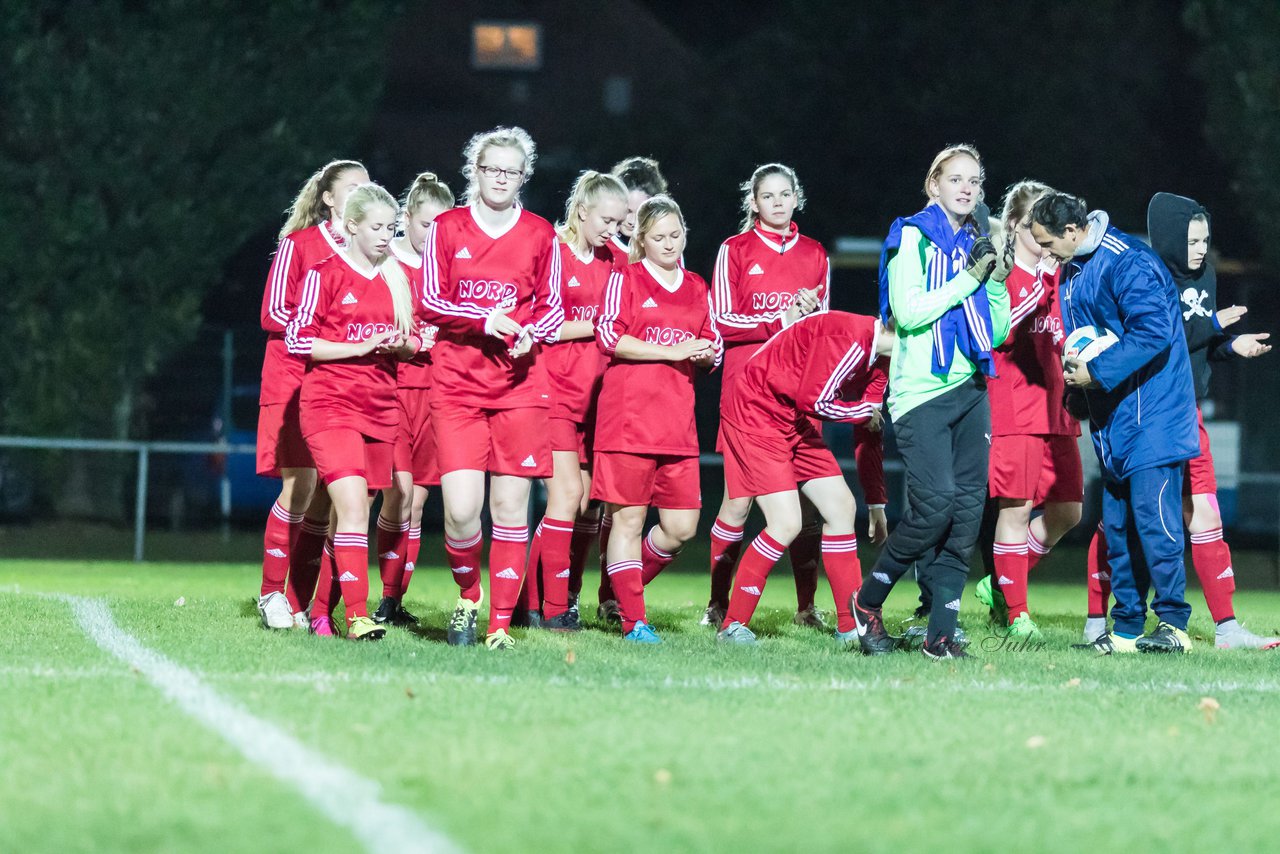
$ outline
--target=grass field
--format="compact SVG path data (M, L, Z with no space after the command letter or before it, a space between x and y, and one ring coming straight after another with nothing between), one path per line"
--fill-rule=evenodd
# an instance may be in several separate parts
M508 655L446 647L441 636L454 589L446 571L419 569L407 604L426 624L419 635L395 630L380 644L360 644L261 630L251 598L259 575L255 566L0 561L0 618L5 640L0 670L0 848L6 851L407 851L406 826L428 850L434 830L467 851L877 851L1273 850L1280 823L1265 787L1280 764L1280 653L1218 653L1197 590L1191 635L1202 644L1190 656L1095 659L1065 649L1078 639L1084 592L1077 587L1032 584L1032 602L1050 643L1044 649L994 649L970 595L961 618L975 638L978 661L938 665L911 653L873 660L835 650L828 637L789 625L793 586L784 572L767 589L756 624L765 643L758 649L721 649L696 622L706 592L703 576L670 572L650 588L651 618L667 642L656 648L632 648L600 629L573 636L515 632L522 644ZM1280 630L1280 592L1240 593L1238 607L1255 630ZM298 779L316 768L289 751L290 743L356 777ZM134 652L104 651L98 612L109 614ZM905 587L889 600L886 616L905 619L915 592Z

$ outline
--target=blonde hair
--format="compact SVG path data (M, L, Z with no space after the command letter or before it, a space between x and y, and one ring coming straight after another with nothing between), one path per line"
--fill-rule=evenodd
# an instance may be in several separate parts
M474 134L463 150L464 164L462 173L467 182L467 186L464 192L464 203L469 204L475 199L478 188L477 167L484 152L490 147L503 147L515 149L524 155L523 180L526 181L532 177L537 156L536 146L529 134L522 127L497 127L490 131Z
M423 204L427 202L433 202L444 208L452 208L455 204L455 198L449 187L432 172L421 172L416 178L405 194L402 206L402 211L405 216L410 216Z
M651 230L658 220L669 214L675 214L687 238L687 226L679 206L671 197L664 194L659 194L651 197L642 204L637 213L637 222L633 239L630 244L629 253L629 260L635 262L645 258L643 243L645 235Z
M578 214L579 208L588 209L597 204L604 195L613 195L625 204L628 192L625 185L615 176L588 170L581 173L573 186L565 208L564 220L555 227L561 240L572 247L576 247L580 238Z
M973 159L979 166L979 181L985 181L985 169L979 153L975 146L968 144L954 144L946 147L936 155L927 173L923 186L923 193L930 202L934 202L937 198L930 189L930 184L940 179L944 166L952 159L958 156L967 156ZM984 194L980 187L978 201L982 201Z
M751 207L762 181L773 175L780 175L788 180L796 197L796 211L803 210L806 200L804 191L794 170L788 166L778 163L769 163L756 168L749 180L741 184L739 188L743 194L742 207L744 215L740 228L741 232L749 231L755 224L759 216Z
M1006 189L999 218L1002 230L1004 244L1012 241L1017 228L1029 219L1031 208L1039 198L1055 190L1042 182L1024 178Z
M413 313L413 303L407 274L392 255L388 254L379 265L379 271L389 287L394 307L395 324L402 334L409 335L415 327ZM373 183L359 185L349 196L343 211L343 223L362 223L373 207L380 204L387 206L398 216L400 208L393 196L381 186Z
M335 160L327 164L310 176L303 185L294 201L286 213L286 221L279 234L280 239L329 219L329 209L322 196L327 192L331 192L345 171L356 169L364 170L363 164L354 160Z

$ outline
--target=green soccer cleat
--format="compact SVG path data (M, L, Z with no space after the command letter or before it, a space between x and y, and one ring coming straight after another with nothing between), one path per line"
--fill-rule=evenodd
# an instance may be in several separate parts
M383 638L386 632L385 628L379 625L367 616L358 616L349 621L347 636L348 640L377 640Z
M1136 649L1140 652L1147 653L1189 653L1193 647L1191 641L1185 630L1179 629L1162 620L1154 631L1135 640Z
M1092 642L1072 645L1072 649L1092 653L1103 656L1138 653L1137 638L1126 638L1109 632L1105 632Z
M717 641L728 645L749 646L758 646L755 634L745 625L737 621L733 621L726 627L717 632Z
M974 593L975 598L989 609L989 615L991 622L997 625L1008 625L1008 609L1002 592L993 587L989 574L978 581Z
M480 605L479 601L474 602L459 596L449 621L446 632L446 641L449 646L472 646L477 644L477 616Z
M505 629L499 629L487 636L485 643L486 649L497 651L508 651L514 649L516 645L515 639L511 637Z
M1028 613L1024 612L1016 617L1013 622L1009 624L1007 631L1008 637L1038 641L1043 641L1043 636L1037 624L1033 621Z

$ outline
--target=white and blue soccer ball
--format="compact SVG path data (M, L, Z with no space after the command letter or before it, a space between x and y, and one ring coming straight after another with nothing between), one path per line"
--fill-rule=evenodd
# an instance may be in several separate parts
M1079 327L1068 335L1064 343L1063 358L1086 362L1116 343L1120 340L1113 332L1103 327L1089 326Z

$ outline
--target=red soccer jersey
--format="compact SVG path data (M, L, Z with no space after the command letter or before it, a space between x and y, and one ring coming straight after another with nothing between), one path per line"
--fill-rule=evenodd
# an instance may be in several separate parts
M804 427L805 420L812 418L863 425L882 405L887 382L887 358L875 358L877 326L874 318L843 312L821 312L807 315L760 347L745 364L738 379L723 401L722 419L745 433L792 435ZM859 475L868 504L885 504L880 432L855 429Z
M314 338L335 342L362 342L395 326L394 308L390 291L380 272L368 275L356 269L342 252L314 267L305 278L298 308L285 333L289 352L304 359L310 355ZM308 362L300 396L301 423L307 437L325 429L351 428L377 441L394 442L399 421L396 393L396 373L393 355L372 353L364 357L322 362Z
M422 304L423 286L423 257L402 251L394 241L391 246L393 258L399 262L407 274L415 308L415 319L417 323L417 332L426 341L433 341L439 329L425 320L425 309ZM425 389L431 387L431 374L432 364L429 350L423 350L410 360L397 362L397 383L399 387Z
M689 361L628 361L613 355L623 334L651 343L671 346L696 337L714 342L716 365L721 361L723 345L710 313L707 286L700 277L682 268L674 291L667 288L643 260L611 274L606 292L603 312L596 329L599 346L613 357L606 370L599 398L595 450L660 455L697 455L699 451L694 408L694 365Z
M554 343L543 350L542 355L546 367L551 395L552 415L583 424L594 399L599 393L601 379L608 360L592 338ZM594 323L598 319L610 273L615 269L615 255L607 246L595 249L585 262L563 241L560 245L563 284L561 300L566 321L586 321Z
M726 349L722 379L722 401L748 359L762 343L781 330L783 315L801 288L818 289L824 310L829 306L830 267L826 252L817 241L799 234L793 222L790 235L785 237L757 227L729 238L721 245L715 266L712 300L713 317L724 338Z
M327 221L318 225L303 229L286 236L280 240L266 283L260 318L262 328L269 333L261 376L260 403L264 405L286 403L298 392L306 367L306 360L290 355L284 341L285 328L295 313L305 273L317 264L330 257L346 244L342 237Z
M1061 356L1064 333L1057 293L1059 277L1057 269L1049 270L1042 266L1033 271L1016 263L1006 281L1011 303L1011 327L1008 340L993 352L997 377L988 379L993 435L1079 435L1079 424L1068 415L1063 405L1064 386Z
M515 361L506 355L509 344L485 333L485 322L494 308L503 305L513 306L509 316L523 325L532 324L536 340L548 343L555 341L564 317L560 302L561 274L558 241L550 222L517 206L508 225L496 231L481 224L471 207L460 207L441 213L429 229L424 256L424 318L440 328L432 353L434 393L453 404L480 408L507 409L548 405L549 398L541 355L537 350Z

